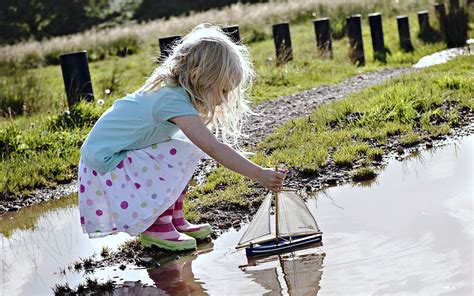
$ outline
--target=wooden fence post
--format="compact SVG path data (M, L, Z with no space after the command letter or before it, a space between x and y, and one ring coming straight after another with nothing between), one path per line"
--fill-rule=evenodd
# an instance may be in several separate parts
M230 36L235 43L241 43L241 39L239 27L238 25L230 25L232 26L227 26L222 28L223 32L224 32L229 36Z
M346 18L348 32L350 49L349 50L349 55L352 62L359 66L365 66L365 59L363 43L362 35L361 22L361 15L359 14L357 15L350 16Z
M445 32L446 20L446 9L444 3L436 3L435 6L436 15L439 22L440 28L440 32L444 35L446 31Z
M281 23L272 25L272 28L276 53L277 64L280 64L293 59L292 52L291 38L290 36L289 23Z
M400 45L401 49L402 49L406 52L410 52L414 50L414 48L411 41L408 16L397 16L397 22L399 35Z
M62 73L66 92L68 105L70 109L83 98L89 101L93 101L94 97L87 56L87 51L82 51L80 52L62 54L59 56Z
M418 11L417 16L418 14L419 32L419 36L423 41L427 41L429 40L430 28L429 19L429 15L427 10L420 10L422 11Z
M171 53L172 49L177 42L178 44L181 39L181 35L173 35L175 36L171 36L160 38L159 38L160 58L161 62L165 60L169 55Z
M449 0L450 7L449 5L450 11L451 9L456 10L460 9L460 4L459 0Z
M315 31L317 46L320 55L326 57L333 58L332 43L331 31L330 24L330 18L320 18L313 21Z
M368 16L371 33L372 43L374 55L374 60L378 60L386 63L386 51L384 41L383 29L382 24L382 17L380 13L372 13L368 15Z

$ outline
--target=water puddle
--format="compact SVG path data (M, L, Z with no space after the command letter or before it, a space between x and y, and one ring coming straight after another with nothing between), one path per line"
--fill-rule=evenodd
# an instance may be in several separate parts
M465 55L474 54L474 39L470 39L466 41L467 45L465 47L453 48L448 49L423 57L412 67L417 68L423 68L431 66L445 63L454 58L458 56Z
M373 182L331 188L308 199L308 206L315 215L323 233L323 244L285 254L256 259L246 258L245 251L234 249L247 225L238 230L232 228L214 241L200 246L195 254L174 258L154 269L146 269L128 265L125 271L115 267L96 269L91 277L104 281L111 279L123 285L115 291L115 295L162 294L262 295L266 293L280 295L297 295L386 294L438 295L442 294L469 295L473 293L473 257L472 248L474 241L473 184L473 164L474 136L469 136L455 143L415 154L403 161L392 160ZM2 216L0 222L1 255L0 270L1 295L50 295L55 284L68 283L72 288L85 281L85 274L68 271L60 274L59 270L77 260L99 252L104 244L113 248L128 238L128 235L110 237L100 240L90 240L81 232L74 196L62 204L43 208L32 207L17 213Z

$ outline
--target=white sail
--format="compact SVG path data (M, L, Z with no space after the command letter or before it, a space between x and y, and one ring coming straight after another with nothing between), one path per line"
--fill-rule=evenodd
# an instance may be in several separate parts
M312 234L320 232L316 222L313 216L302 199L293 191L282 191L278 197L278 217L279 235L283 237L292 235L291 236Z
M270 221L270 210L272 199L272 195L273 194L269 193L262 203L260 207L246 231L243 235L239 243L241 245L248 243L256 239L261 238L267 236L271 234Z
M302 199L296 194L294 190L283 190L278 197L278 203L276 211L278 211L278 236L284 238L294 236L303 236L321 233L313 216ZM271 215L270 211L273 198L273 194L269 193L263 202L240 241L237 247L242 247L250 243L260 243L276 239L276 230L275 215Z

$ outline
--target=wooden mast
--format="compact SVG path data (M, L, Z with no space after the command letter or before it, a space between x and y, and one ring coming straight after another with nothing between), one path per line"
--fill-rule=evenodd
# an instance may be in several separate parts
M277 191L275 194L275 238L276 244L278 244L279 238L279 225L278 221L279 221L278 217L279 217L278 203L278 199L279 197Z

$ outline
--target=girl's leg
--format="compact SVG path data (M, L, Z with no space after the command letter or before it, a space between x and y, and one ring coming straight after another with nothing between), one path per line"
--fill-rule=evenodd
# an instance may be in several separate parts
M192 249L196 248L196 243L195 239L185 234L179 233L175 228L172 223L172 218L174 207L174 205L168 209L146 230L140 235L140 240L143 246L147 247L151 247L151 245L155 245L161 248L174 251L179 250L183 250Z
M187 235L198 239L203 238L209 236L212 230L211 226L208 224L192 224L187 221L184 217L183 212L183 203L186 196L186 188L180 196L174 205L174 208L172 216L172 222L174 226L178 231Z

